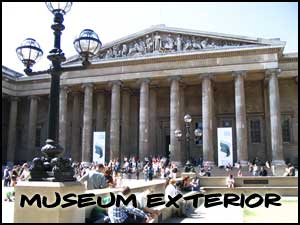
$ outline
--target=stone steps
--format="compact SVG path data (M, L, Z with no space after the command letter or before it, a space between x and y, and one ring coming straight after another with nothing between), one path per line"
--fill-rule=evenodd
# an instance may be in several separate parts
M229 193L242 194L248 195L256 193L257 194L263 195L267 193L273 193L277 194L281 196L298 196L298 187L237 187L233 189L230 189L226 187L215 187L211 186L209 187L205 187L205 194L218 193L224 194L225 193Z
M249 187L253 186L260 187L298 187L298 178L296 177L280 177L268 176L264 177L256 176L245 176L241 177L235 177L235 186L238 187ZM217 186L226 186L226 177L201 177L200 180L200 185L204 187Z

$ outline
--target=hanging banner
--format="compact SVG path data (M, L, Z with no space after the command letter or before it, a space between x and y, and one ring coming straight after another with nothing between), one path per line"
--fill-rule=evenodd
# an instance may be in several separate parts
M232 128L230 127L223 128L225 127L221 128L219 128L217 129L218 141L218 166L222 166L220 165L226 166L229 162L232 167L233 165L233 158L232 139Z
M104 164L105 162L105 132L94 132L93 135L93 162L95 162L98 164Z

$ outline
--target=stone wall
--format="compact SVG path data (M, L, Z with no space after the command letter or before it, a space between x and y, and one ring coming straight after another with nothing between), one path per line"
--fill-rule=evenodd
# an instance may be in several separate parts
M290 161L296 163L298 160L298 85L293 77L290 79L280 79L279 82L280 103L281 111L281 119L288 118L290 119L290 123L291 129L290 128L291 136L291 141L292 142L288 143L283 142L283 148L285 160Z

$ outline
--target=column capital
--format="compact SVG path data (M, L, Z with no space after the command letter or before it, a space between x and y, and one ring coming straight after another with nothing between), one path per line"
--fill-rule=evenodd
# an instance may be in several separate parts
M62 91L66 93L67 94L71 92L71 90L69 86L67 85L61 85L60 87L60 91Z
M81 88L85 89L86 88L93 88L94 87L93 83L85 83L81 85Z
M118 80L114 80L116 81L112 81L108 82L108 85L111 87L114 85L122 86L123 85L122 81Z
M40 100L40 97L35 95L28 96L28 99L31 100L31 99Z
M280 74L282 70L278 68L274 69L267 69L265 72L266 77L265 75L265 77L268 79L271 75L279 75Z
M143 79L138 79L136 83L139 85L141 85L143 83L150 84L151 82L152 81L148 78L141 78Z
M166 79L169 81L178 80L176 81L181 81L182 80L181 76L170 76Z
M60 89L68 91L70 89L69 85L60 85Z
M236 78L240 76L243 78L245 78L247 74L247 72L245 71L233 71L232 74L233 77Z
M212 79L213 78L215 74L213 73L202 73L204 74L200 74L199 77L201 80L206 79Z

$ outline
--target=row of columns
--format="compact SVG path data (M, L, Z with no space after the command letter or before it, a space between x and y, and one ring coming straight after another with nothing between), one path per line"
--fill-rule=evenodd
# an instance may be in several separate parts
M110 143L110 159L119 158L129 154L129 126L130 104L130 94L129 90L122 90L122 135L120 143L120 119L121 113L120 104L121 98L120 91L121 81L116 81L111 83L111 90ZM92 159L91 139L92 140L93 84L86 84L82 86L84 89L84 103L83 124L81 157L80 154L79 139L74 137L79 137L80 129L79 125L80 115L79 92L73 92L72 124L71 137L72 135L71 156L76 160L80 160L90 162ZM154 147L148 144L154 140L155 124L151 122L156 120L156 100L152 100L157 92L149 90L150 79L142 79L140 83L139 137L139 157L142 159L149 154L149 149ZM282 135L280 117L280 104L278 82L278 77L279 69L275 70L268 70L266 73L269 84L270 115L271 131L272 156L274 163L283 164ZM245 72L234 72L235 100L237 144L237 157L241 164L245 164L248 160L247 137L246 114L244 82ZM211 74L205 74L201 76L202 80L202 107L203 129L203 155L204 161L213 164L214 159L213 144L213 98ZM181 114L183 109L181 104L185 101L181 99L179 81L180 77L172 77L170 90L170 130L171 160L177 162L182 161L182 154L180 145L175 136L174 131L182 126L182 118ZM14 157L15 146L17 107L17 99L12 97L11 102L8 137L8 161L13 161ZM60 91L60 109L59 142L66 150L66 130L67 98L68 88L62 87ZM30 102L29 124L28 131L28 149L33 150L35 143L35 129L37 117L37 97L32 96ZM96 129L104 130L104 101L105 97L103 92L98 92L96 102L97 102L96 115Z

